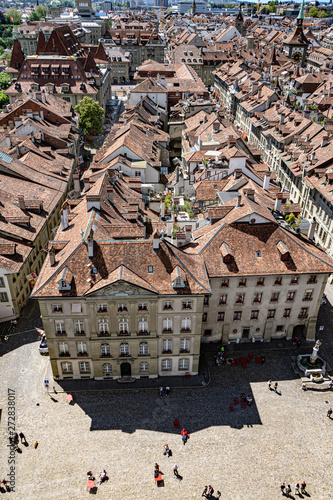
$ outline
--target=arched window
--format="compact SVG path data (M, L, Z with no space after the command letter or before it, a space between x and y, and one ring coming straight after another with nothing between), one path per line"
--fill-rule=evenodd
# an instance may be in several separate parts
M128 324L128 319L123 319L119 321L119 334L122 335L128 335L129 331Z
M110 346L108 343L102 343L100 347L101 347L101 356L104 357L109 357L111 355Z
M106 374L111 374L112 372L112 367L110 363L105 363L102 365L103 373Z
M148 355L149 353L149 346L147 342L140 342L139 347L139 355Z
M148 320L145 318L140 318L138 324L138 332L141 333L139 334L148 333Z

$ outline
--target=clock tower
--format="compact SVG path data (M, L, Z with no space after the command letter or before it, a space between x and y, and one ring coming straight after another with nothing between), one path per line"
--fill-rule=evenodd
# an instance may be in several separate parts
M296 63L300 63L303 68L306 62L306 55L309 42L305 36L303 32L304 6L304 0L302 0L301 7L297 19L297 23L295 28L291 35L290 35L283 41L284 49L285 54L290 58Z

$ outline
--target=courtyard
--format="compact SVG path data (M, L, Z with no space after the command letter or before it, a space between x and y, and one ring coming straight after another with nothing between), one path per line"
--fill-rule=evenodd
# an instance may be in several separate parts
M292 487L305 479L311 499L333 498L333 481L331 473L333 422L326 415L328 408L333 405L333 391L302 391L300 380L292 369L291 359L294 349L268 350L264 366L252 361L246 368L214 365L213 352L207 354L211 375L211 382L207 387L187 389L172 389L169 397L159 398L158 389L136 389L120 384L118 391L75 392L75 406L66 403L66 393L47 394L43 386L49 359L38 354L38 343L32 341L7 352L1 359L1 443L0 468L2 478L9 472L7 440L7 411L6 404L8 388L15 391L15 413L16 431L24 433L29 443L28 447L21 446L22 454L16 454L15 473L16 493L3 493L2 498L49 499L82 499L90 495L86 490L86 472L91 469L96 477L105 468L110 480L98 487L97 496L106 499L199 499L204 486L211 484L216 491L221 490L223 499L273 499L281 497L280 482L290 483ZM229 404L243 392L253 398L253 405L243 408L236 404L234 411L229 411ZM164 479L164 487L157 489L153 479L154 462L159 463ZM179 429L174 429L173 422L175 418L190 432L190 439L184 447ZM270 378L279 383L280 395L268 390L267 382ZM173 453L171 459L163 455L163 446L167 442ZM173 464L178 464L181 481L173 477ZM37 450L32 445L38 440Z

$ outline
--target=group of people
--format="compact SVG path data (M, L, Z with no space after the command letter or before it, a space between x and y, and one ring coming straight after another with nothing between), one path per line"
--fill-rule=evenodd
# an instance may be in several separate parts
M159 394L161 399L162 399L164 394L167 396L169 396L171 390L169 386L166 386L165 388L161 386L159 389Z
M219 491L217 491L215 497L213 497L214 492L214 488L210 485L209 486L205 486L203 492L202 491L202 496L207 498L210 499L214 498L218 500L221 496L221 492Z
M220 351L215 356L215 362L217 366L220 366L226 362L226 356L224 352Z
M273 388L272 387L272 381L271 378L268 382L268 389L270 390L274 390L275 393L279 392L278 391L278 382L275 382Z
M249 397L251 396L246 396L245 393L242 393L241 396L241 402L244 402L247 403L250 407L253 401L253 398Z
M97 482L97 484L100 484L108 480L107 472L104 468L100 473ZM88 471L87 473L87 477L88 481L95 481L95 477L92 472L93 471Z
M306 492L306 483L304 480L301 484L297 483L295 485L295 495L299 495ZM288 484L286 487L285 483L282 483L281 488L282 495L288 497L288 499L291 495L291 486Z
M21 443L22 443L26 446L28 446L28 444L24 434L21 432L18 434L16 431L15 433L9 436L9 441L10 445L14 445L17 449L20 441L21 439Z

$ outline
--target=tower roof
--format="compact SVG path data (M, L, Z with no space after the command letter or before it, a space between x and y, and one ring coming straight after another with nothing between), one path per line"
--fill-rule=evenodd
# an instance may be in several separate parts
M304 0L302 0L302 3L300 8L299 13L297 18L301 20L305 19L304 18Z

